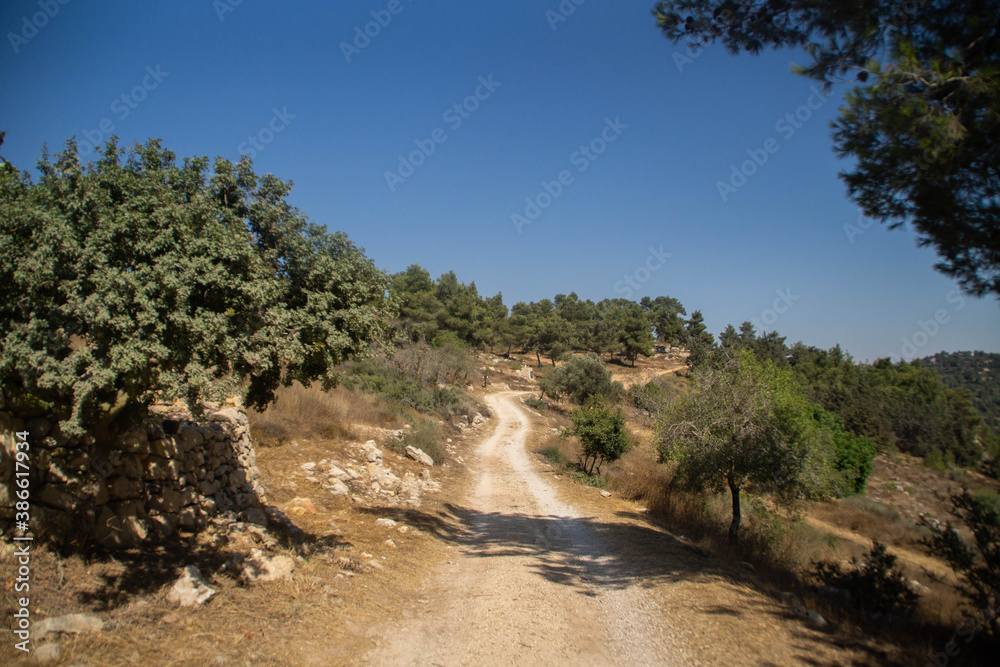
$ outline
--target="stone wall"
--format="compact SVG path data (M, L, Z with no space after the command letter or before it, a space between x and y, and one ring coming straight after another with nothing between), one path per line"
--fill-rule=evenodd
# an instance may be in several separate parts
M225 408L209 414L201 423L194 422L188 414L163 410L114 438L116 444L103 452L93 437L70 438L62 434L53 422L43 417L19 418L0 412L0 522L7 523L14 517L14 433L27 430L29 434L32 530L36 536L58 540L92 540L109 548L131 547L146 541L170 537L177 529L193 531L205 525L210 517L225 512L259 517L263 498L246 414L237 408Z

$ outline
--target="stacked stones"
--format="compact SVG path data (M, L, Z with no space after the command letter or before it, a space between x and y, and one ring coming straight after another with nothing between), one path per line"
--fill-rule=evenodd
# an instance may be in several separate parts
M211 516L224 512L238 513L261 507L263 501L246 414L233 407L213 412L204 425L193 422L187 414L175 419L153 418L120 434L116 448L102 454L91 435L76 439L66 437L45 418L7 419L0 422L5 467L13 450L13 432L26 428L30 432L33 518L40 533L60 537L59 533L92 527L94 540L109 548L134 546L153 537L166 538L179 528L193 531L203 527ZM0 488L0 519L9 520L13 515L13 489Z

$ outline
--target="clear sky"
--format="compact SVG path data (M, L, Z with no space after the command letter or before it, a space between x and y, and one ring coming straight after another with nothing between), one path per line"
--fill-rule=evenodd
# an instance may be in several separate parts
M836 173L849 166L831 151L830 127L844 89L822 100L810 81L789 73L789 64L806 58L792 51L733 57L717 46L693 56L661 37L650 14L653 0L521 0L501 3L413 0L338 2L266 2L262 0L192 0L184 2L5 0L0 6L0 129L8 132L2 154L19 168L33 168L44 143L55 152L73 135L85 150L111 130L127 144L157 136L179 156L204 155L233 159L252 151L256 169L295 182L291 202L331 230L344 230L380 267L394 273L418 262L436 276L450 269L489 297L501 290L508 305L574 291L589 299L669 295L704 313L710 332L757 318L763 328L824 348L839 343L859 360L971 349L1000 352L1000 310L996 300L961 297L950 280L933 270L934 251L916 246L914 236L860 219Z

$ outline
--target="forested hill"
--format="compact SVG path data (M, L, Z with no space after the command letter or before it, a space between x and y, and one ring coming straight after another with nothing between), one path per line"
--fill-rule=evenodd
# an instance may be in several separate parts
M1000 431L1000 354L981 352L942 352L922 359L924 363L936 370L946 384L951 387L968 389L972 394L973 403L986 422L996 431Z

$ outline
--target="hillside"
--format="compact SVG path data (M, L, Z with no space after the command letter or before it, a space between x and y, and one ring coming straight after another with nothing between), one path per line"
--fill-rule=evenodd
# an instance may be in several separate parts
M941 352L921 360L937 372L948 386L968 390L972 395L972 402L987 424L996 432L1000 433L1000 354L980 352Z

